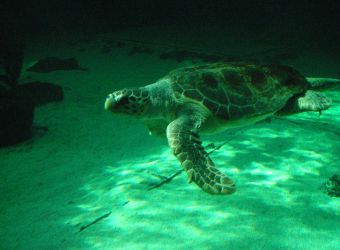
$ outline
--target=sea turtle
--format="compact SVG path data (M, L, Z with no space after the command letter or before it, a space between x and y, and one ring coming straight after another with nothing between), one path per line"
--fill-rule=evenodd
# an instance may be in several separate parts
M315 111L320 112L328 108L332 101L315 90L326 84L339 83L339 80L322 78L306 78L291 67L274 64L230 63L213 63L211 64L197 65L176 69L154 83L140 88L127 88L110 93L105 102L105 109L115 113L127 114L139 118L146 123L151 133L159 135L166 135L170 148L185 170L188 176L189 182L194 182L205 191L211 194L232 194L235 190L235 185L233 181L217 169L208 154L203 147L199 136L199 132L211 133L255 123L273 115L287 115L305 111Z

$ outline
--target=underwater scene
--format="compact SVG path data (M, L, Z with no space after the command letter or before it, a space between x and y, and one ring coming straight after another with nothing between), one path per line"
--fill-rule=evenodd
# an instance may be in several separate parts
M0 46L0 249L134 249L275 250L279 249L340 250L340 1L333 0L315 1L272 0L254 1L192 1L121 0L29 1L24 3L7 0L1 3Z

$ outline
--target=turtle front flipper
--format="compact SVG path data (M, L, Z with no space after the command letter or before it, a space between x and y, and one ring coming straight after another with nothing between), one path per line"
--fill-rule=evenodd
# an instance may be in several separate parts
M180 117L169 124L167 128L167 135L168 141L173 153L177 158L187 173L190 182L194 182L207 193L214 194L222 194L226 195L235 192L235 185L233 181L215 168L214 164L202 146L197 131L197 122L194 120L187 117Z

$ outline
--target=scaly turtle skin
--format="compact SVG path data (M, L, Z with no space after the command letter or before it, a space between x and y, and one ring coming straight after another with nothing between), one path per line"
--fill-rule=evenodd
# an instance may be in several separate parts
M114 113L128 114L143 120L149 128L151 133L159 135L166 135L170 148L186 171L190 182L194 182L205 191L212 194L232 194L235 190L235 185L233 181L218 170L203 147L199 136L200 132L213 133L234 127L238 127L257 122L273 115L286 115L306 111L319 111L327 109L330 105L330 100L319 93L313 90L313 81L319 87L330 82L335 83L340 82L335 79L304 78L301 74L289 67L280 65L262 65L242 63L216 63L203 65L187 67L174 70L156 82L141 88L133 88L116 91L108 95L104 108Z

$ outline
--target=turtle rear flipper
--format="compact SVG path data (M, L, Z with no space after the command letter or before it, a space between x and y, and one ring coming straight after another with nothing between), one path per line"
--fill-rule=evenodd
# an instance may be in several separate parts
M190 182L194 182L207 193L214 194L225 194L223 195L231 194L236 191L234 182L228 177L215 168L214 164L201 144L197 130L196 122L188 117L180 117L169 124L167 128L167 136L169 144L173 152L187 173Z
M306 111L316 111L320 112L320 111L328 109L331 105L331 99L328 98L319 92L311 90L308 90L303 97L299 97L297 100L297 105L299 109L301 112Z
M327 109L331 106L331 99L328 98L321 93L313 90L307 90L303 96L295 96L291 98L283 108L275 113L275 115L282 116L294 114L303 112L312 111L320 112Z
M306 79L310 84L313 90L321 91L326 90L328 90L339 87L340 85L340 79L332 78L321 78L307 77Z

